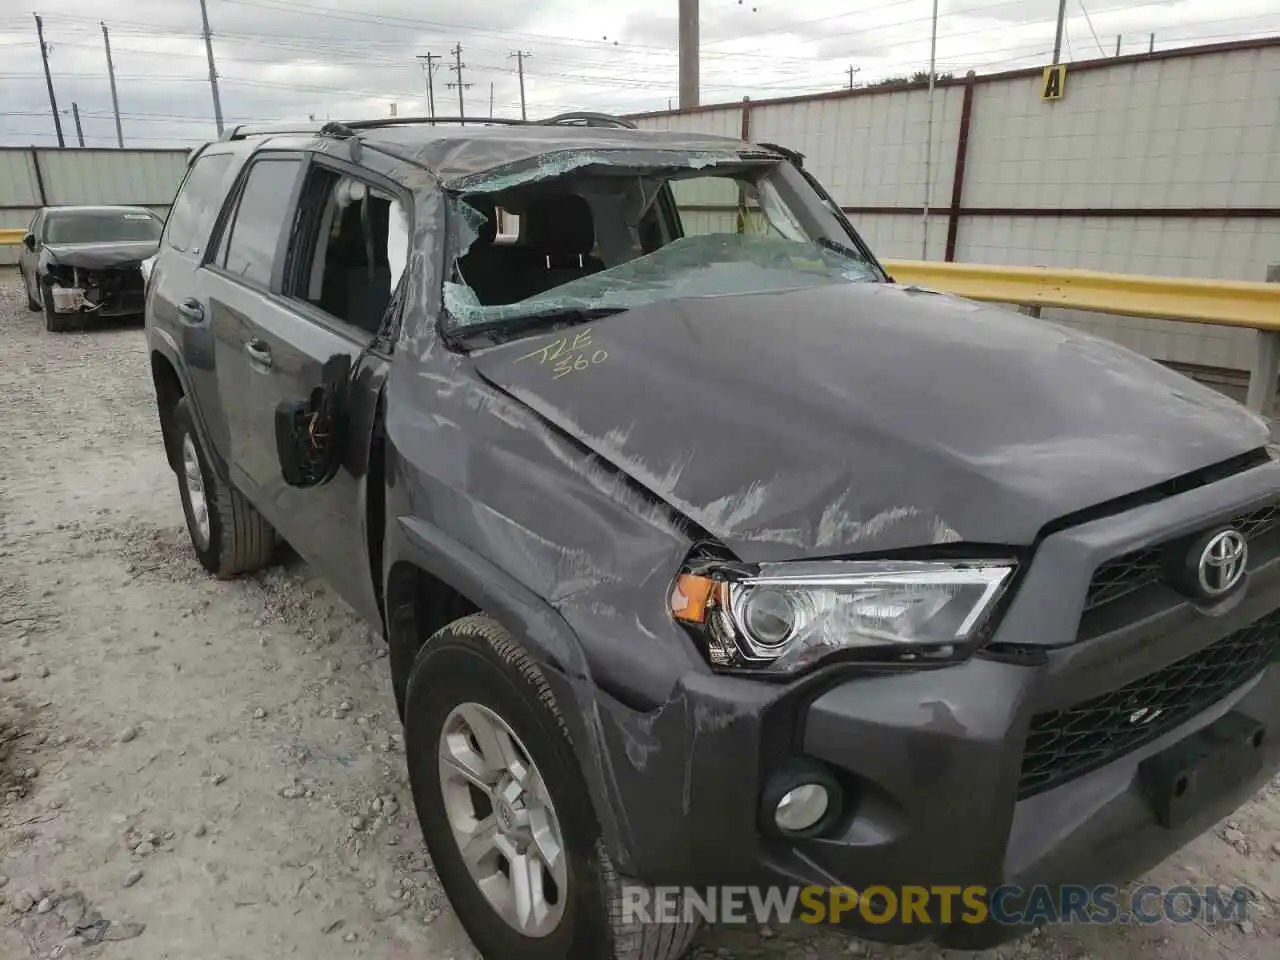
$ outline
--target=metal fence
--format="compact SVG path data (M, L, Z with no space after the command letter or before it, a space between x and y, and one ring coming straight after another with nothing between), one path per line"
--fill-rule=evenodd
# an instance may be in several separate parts
M0 230L25 228L38 207L49 205L91 204L128 204L148 207L164 215L186 170L187 150L14 148L0 146ZM16 263L18 247L0 244L0 264Z

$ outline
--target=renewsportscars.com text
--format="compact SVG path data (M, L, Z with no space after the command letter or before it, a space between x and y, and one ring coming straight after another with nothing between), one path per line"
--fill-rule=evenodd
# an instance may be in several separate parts
M1016 926L1055 923L1126 924L1243 922L1250 894L1244 888L1143 886L1127 893L1113 885L1083 886L985 887L986 886L871 886L860 891L846 887L764 887L730 886L702 888L674 887L623 887L623 922L689 923L697 919L712 923L785 923L832 924L855 921L876 924L979 924L991 922Z

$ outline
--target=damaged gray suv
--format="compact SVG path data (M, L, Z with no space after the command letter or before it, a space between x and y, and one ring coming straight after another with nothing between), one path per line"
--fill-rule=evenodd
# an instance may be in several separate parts
M1280 762L1280 473L1264 423L1215 392L1108 342L1014 313L894 283L797 154L776 146L672 132L645 132L596 115L529 123L392 120L236 130L197 152L169 217L147 289L147 335L163 437L198 558L222 578L267 564L285 540L386 637L414 798L431 857L460 919L485 958L675 958L688 948L701 912L633 910L659 888L704 891L714 885L929 886L1090 884L1135 877L1243 802ZM849 930L872 938L979 946L1019 932L1001 924L866 922L867 911L848 911Z

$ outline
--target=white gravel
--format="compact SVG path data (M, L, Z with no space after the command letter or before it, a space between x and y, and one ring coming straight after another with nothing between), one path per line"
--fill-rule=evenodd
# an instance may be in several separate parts
M419 836L399 749L380 750L398 731L385 660L364 624L301 562L226 583L206 577L189 548L174 481L164 462L142 332L136 324L49 335L40 316L27 312L15 276L0 272L0 681L0 865L0 957L97 956L138 960L261 960L277 957L469 958L474 952L443 897ZM1078 957L1273 958L1280 954L1280 787L1272 787L1232 818L1230 841L1208 833L1147 878L1153 882L1247 883L1259 892L1249 931L1193 925L1051 931L998 954L1071 960ZM798 958L946 956L932 947L884 949L805 928L761 935L755 930L719 930L703 938L702 956ZM103 943L64 942L76 922Z

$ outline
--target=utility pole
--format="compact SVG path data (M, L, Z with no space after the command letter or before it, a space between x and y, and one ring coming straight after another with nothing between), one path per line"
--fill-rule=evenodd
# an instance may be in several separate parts
M211 34L207 12L206 0L199 0L201 10L203 33L207 56L216 127L217 133L221 136L224 129L213 49Z
M848 89L852 90L855 88L854 79L854 75L861 70L851 65L847 68L848 78Z
M699 0L679 0L678 14L679 94L679 108L683 110L698 106L700 101L699 56Z
M494 89L495 85L493 81L491 81L490 86L489 111L489 117L493 119L494 113Z
M1156 34L1152 32L1149 37L1149 46L1148 53L1149 55L1154 53L1155 41Z
M1060 63L1061 51L1065 28L1067 0L1059 0L1059 4L1055 39L1053 55L1053 63L1056 64Z
M521 111L521 120L527 120L523 62L524 58L531 56L530 52L522 51L517 51L509 55L517 59L520 95Z
M1120 55L1122 39L1122 34L1117 34L1115 53L1114 55L1118 57Z
M117 138L119 149L124 147L116 83L107 25L101 22L110 86Z
M460 42L450 51L454 55L455 63L449 69L457 74L457 81L448 83L448 88L452 89L456 87L458 91L459 109L459 118L465 120L465 112L463 90L470 87L471 83L464 83L462 79L462 70L466 66L461 59L462 48Z
M72 110L79 148L84 148L85 144L78 107L78 103L73 102L72 106Z
M429 116L434 119L435 115L433 84L433 74L436 68L434 61L440 59L440 55L429 52L423 55L418 55L416 59L422 63L425 75Z
M35 20L50 104L55 126L59 148L65 148L65 142L49 67L47 46L44 40L42 19L40 15L33 14Z

